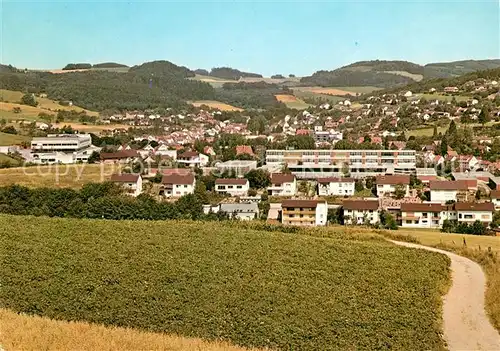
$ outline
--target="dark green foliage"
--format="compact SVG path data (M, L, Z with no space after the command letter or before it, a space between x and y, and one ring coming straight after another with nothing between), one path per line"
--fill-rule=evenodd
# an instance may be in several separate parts
M222 88L216 90L216 100L244 108L268 108L286 106L277 100L275 96L277 94L283 94L290 91L285 87L280 87L275 84L270 84L263 82L248 83L246 82L242 82L238 83L224 83Z
M275 74L277 75L272 75L271 78L274 79L285 79L285 77L281 74Z
M270 186L271 182L270 180L270 176L268 172L261 169L253 169L255 170L250 170L245 176L245 177L249 182L251 188L258 189L262 189L267 187Z
M469 234L480 235L488 235L488 229L486 225L481 222L477 220L473 223L469 224L463 222L459 223L453 220L444 220L441 230L442 232L453 233Z
M142 76L165 77L169 77L186 78L195 76L194 72L185 67L176 65L168 61L153 61L151 62L143 63L143 64L131 67L129 72L135 73Z
M128 67L127 65L113 62L103 62L105 63L100 63L92 65L92 68L124 68Z
M86 69L91 69L92 67L93 66L89 63L69 63L62 69L65 70L69 70Z
M207 76L211 73L207 70L205 69L197 69L193 71L195 72L193 73L201 75Z
M34 94L28 93L26 94L24 94L21 99L21 103L25 105L37 107L38 103L35 98Z
M241 77L262 78L262 75L253 73L239 71L239 70L227 67L219 67L217 68L212 68L212 69L209 75L214 77L231 80L237 80L241 78Z
M280 233L287 228L262 224L262 230L241 227L234 223L174 221L157 222L57 219L11 216L0 216L0 306L18 312L41 315L54 319L84 321L111 326L123 326L156 332L163 332L212 340L222 339L238 345L285 350L435 350L445 348L441 336L441 295L447 282L449 261L444 255L398 247L384 241L367 241L332 237L327 240L302 235L299 228L290 228L291 234ZM151 201L145 198L144 205Z
M424 70L424 78L447 78L459 76L472 72L485 70L492 69L500 67L500 62L499 58L494 60L471 60L459 61L443 63L433 63L425 65Z
M92 164L98 162L100 160L100 156L99 152L95 151L93 151L91 155L89 157L87 161L87 163Z
M396 221L393 215L390 213L386 211L382 211L380 215L380 222L383 228L391 230L398 230L398 226Z
M18 132L15 128L15 127L11 125L12 126L7 126L3 128L0 129L1 132L9 134L14 134L14 135L18 134Z

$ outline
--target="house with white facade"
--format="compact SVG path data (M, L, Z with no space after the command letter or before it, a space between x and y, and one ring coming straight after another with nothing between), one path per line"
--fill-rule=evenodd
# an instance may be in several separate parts
M219 211L227 214L230 218L234 219L245 220L252 220L258 218L259 214L259 209L257 203L221 203L219 206Z
M494 204L490 202L478 203L458 202L453 206L457 214L457 221L460 223L466 223L470 224L476 221L480 221L484 224L490 224L493 219L493 214L495 210Z
M362 224L366 223L375 224L380 221L379 206L379 200L343 200L344 220L344 224Z
M355 180L352 178L330 177L325 178L318 178L317 182L318 184L318 196L353 196L355 192Z
M410 175L381 175L376 177L376 183L377 195L380 197L385 196L389 196L393 195L396 190L397 186L402 186L405 192L405 197L409 196L409 192L410 188L409 186L410 182Z
M402 227L409 228L440 228L444 220L448 218L445 213L446 207L438 203L401 203L401 221Z
M220 178L215 180L215 191L218 193L224 193L228 194L232 196L247 196L249 188L249 183L247 179L243 178Z
M286 225L305 226L323 226L327 224L328 207L326 201L310 200L284 200L281 204L281 223Z
M492 190L490 194L490 198L492 203L493 203L496 210L500 210L500 190Z
M113 174L111 177L111 181L121 186L124 190L126 194L133 196L139 196L142 192L142 179L141 175L135 174L127 174L124 173L120 174Z
M168 198L174 197L172 198L180 197L185 195L194 193L195 184L196 180L193 174L169 174L162 177L161 184L160 195L163 195Z
M297 190L297 183L295 175L291 174L279 173L272 173L271 176L271 186L267 188L269 195L276 196L292 196L296 194Z
M171 158L174 160L178 159L177 158L177 150L171 150L167 145L163 144L161 144L155 149L154 150L153 154L156 155L166 156Z
M467 193L468 189L467 181L431 181L429 185L431 201L436 202L444 203L452 201L456 202Z
M90 134L50 134L45 137L34 137L31 142L32 162L39 164L52 164L57 163L68 164L80 162L86 162L90 156L94 151L99 152L101 148L92 145L92 140Z
M187 151L183 153L178 155L177 156L177 162L183 164L184 164L190 167L204 167L208 165L209 161L209 156L197 152L191 151Z

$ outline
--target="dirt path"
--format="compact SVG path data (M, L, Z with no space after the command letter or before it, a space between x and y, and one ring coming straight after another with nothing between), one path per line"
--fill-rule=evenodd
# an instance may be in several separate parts
M446 255L451 259L452 285L449 291L443 298L443 321L444 338L450 351L457 350L500 350L500 335L491 324L485 312L484 303L484 298L486 283L486 278L480 266L476 263L467 258L443 250L410 243L403 242L391 241L395 244L411 248L416 248L441 253Z

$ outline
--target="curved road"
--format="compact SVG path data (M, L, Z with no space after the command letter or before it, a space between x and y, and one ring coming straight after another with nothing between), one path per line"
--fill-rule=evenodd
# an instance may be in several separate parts
M484 298L486 285L486 279L484 273L478 264L469 259L447 251L411 243L391 241L395 244L411 248L422 249L447 255L451 259L452 285L450 289L443 299L443 322L444 338L450 350L476 350L487 351L500 350L500 335L491 324L485 312Z

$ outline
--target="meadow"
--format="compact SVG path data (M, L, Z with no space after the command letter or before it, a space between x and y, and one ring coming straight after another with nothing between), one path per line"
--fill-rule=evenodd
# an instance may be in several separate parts
M277 100L283 103L289 108L300 110L307 109L310 105L306 103L301 99L293 95L281 94L277 94L276 97Z
M203 105L207 106L212 109L217 109L221 111L243 111L243 109L224 103L218 101L208 100L201 100L197 101L191 102L192 105L196 107L200 107Z
M67 187L75 189L81 188L85 184L91 182L102 182L110 179L111 175L119 171L119 166L112 164L69 164L67 165L41 165L35 166L0 169L0 186L4 186L14 184L35 188L36 187L55 187L59 188L63 187Z
M397 247L374 235L358 235L352 230L327 231L313 230L311 235L304 235L302 231L287 234L279 231L263 231L264 227L234 223L175 221L107 221L0 215L0 308L37 315L59 320L77 321L228 342L239 346L310 350L358 349L444 349L441 333L441 299L449 280L448 259L442 255Z
M20 144L23 142L28 142L32 139L30 137L17 134L12 134L0 132L0 146L6 146Z

